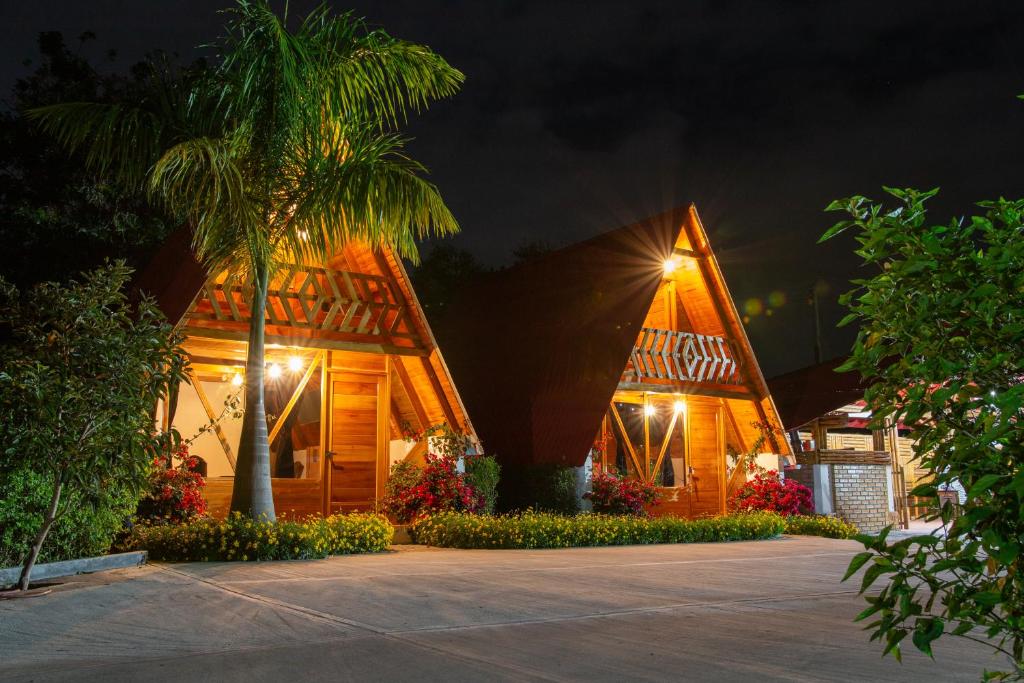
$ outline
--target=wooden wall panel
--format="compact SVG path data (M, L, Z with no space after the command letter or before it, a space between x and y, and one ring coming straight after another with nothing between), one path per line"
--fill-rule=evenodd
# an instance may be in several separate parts
M322 514L322 486L319 480L273 478L272 483L273 495L276 513L279 518L294 519L301 519ZM208 480L203 494L208 504L208 514L217 519L225 519L229 511L234 478L216 478Z

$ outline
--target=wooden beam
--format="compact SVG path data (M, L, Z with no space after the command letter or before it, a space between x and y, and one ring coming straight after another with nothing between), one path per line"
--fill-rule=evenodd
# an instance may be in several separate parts
M431 363L429 357L421 357L421 361L425 369L427 377L438 397L439 402L447 420L450 426L455 429L461 429L462 425L458 421L454 412L448 400L447 395L443 389Z
M385 374L378 379L377 427L378 446L376 476L375 497L378 501L383 498L385 493L385 486L390 473L390 457L389 418L391 401L390 392L391 378L388 369L392 359L388 358L385 368Z
M664 384L629 382L620 382L616 389L620 391L634 391L702 396L721 398L730 398L748 400L754 400L754 396L743 385L735 385L732 389L727 385L707 385L695 383L670 383Z
M201 385L201 381L195 375L191 369L185 370L191 379L191 384L194 388L205 412L219 441L231 468L234 472L236 465L236 460L231 447L226 437L217 420L217 415L214 411Z
M344 350L368 353L414 356L426 356L430 354L430 349L398 346L390 344L338 340L320 337L267 333L264 343L307 348L314 348L332 350ZM241 330L228 330L199 326L188 325L184 329L187 335L194 337L246 342L248 338L248 332Z
M284 424L312 376L317 367L324 359L326 355L326 351L321 350L315 356L301 379L297 385L292 395L279 416L276 421L268 436L268 444L272 445Z
M430 421L416 391L402 359L396 359L392 365L408 397L419 422L420 429L424 429L430 425Z
M428 440L425 438L415 444L411 450L406 455L403 459L403 462L410 462L418 464L425 462L425 457L427 449Z
M613 402L611 405L611 410L614 418L620 429L620 433L636 469L638 475L644 476L643 471L640 466L639 462L639 458L629 438L628 432L625 428L617 408Z
M671 440L675 426L677 422L679 413L673 410L673 415L671 419L665 436L661 445L659 454L653 467L650 480L653 481L657 472L661 466Z

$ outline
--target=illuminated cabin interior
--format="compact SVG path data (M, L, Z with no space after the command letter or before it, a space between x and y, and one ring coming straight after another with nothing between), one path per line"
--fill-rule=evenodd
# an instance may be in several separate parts
M405 439L432 424L447 423L476 436L400 260L387 250L376 252L365 246L349 245L325 263L281 266L271 279L267 308L265 399L271 448L272 484L277 515L296 517L368 509L380 498L391 467L401 459L422 460L428 444ZM185 438L195 437L190 452L202 459L208 479L206 494L212 515L225 516L229 507L241 425L240 413L231 410L231 400L242 401L249 319L250 285L241 277L226 273L207 279L189 253L183 238L179 236L164 246L139 283L155 296L170 319L178 321L186 336L184 347L191 360L192 385L182 385L175 405L161 407L161 416Z
M743 468L736 467L741 456L754 450L773 466L790 451L785 439L774 436L760 442L756 423L780 425L774 405L695 208L690 205L546 254L535 260L489 276L457 300L437 328L452 363L452 369L487 451L495 453L502 465L507 500L529 501L530 470L539 465L592 466L651 482L662 488L661 513L691 516L725 511L727 494L743 481ZM487 343L469 343L474 330L487 330Z

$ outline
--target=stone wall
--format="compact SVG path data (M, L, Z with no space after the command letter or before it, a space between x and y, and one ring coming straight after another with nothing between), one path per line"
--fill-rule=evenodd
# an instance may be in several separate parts
M833 465L803 465L798 468L785 469L785 477L796 481L810 489L814 494L815 511L819 514L833 514L856 525L861 532L876 533L895 520L890 508L889 483L889 466L866 464L838 464Z
M864 533L875 533L891 522L887 480L889 468L882 465L844 464L831 466L834 490L835 511L838 516L854 524Z

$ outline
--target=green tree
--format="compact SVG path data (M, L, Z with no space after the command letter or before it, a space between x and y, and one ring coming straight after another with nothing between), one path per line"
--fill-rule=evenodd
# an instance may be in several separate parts
M313 11L291 31L264 0L240 0L227 13L224 37L216 43L217 61L202 71L153 79L151 94L138 106L68 103L37 109L29 114L68 148L84 152L86 163L129 184L146 184L152 196L187 220L193 230L196 253L213 273L229 267L246 271L254 284L245 381L245 407L231 510L274 520L264 396L264 335L267 286L276 264L287 260L322 258L350 240L394 247L401 256L416 260L416 238L454 233L459 227L434 186L424 179L425 168L404 153L405 139L393 131L409 112L456 91L464 76L428 48L396 39L347 14L333 16L325 5Z
M46 282L23 294L0 278L0 325L8 334L0 353L0 472L2 478L33 472L49 490L42 517L24 561L19 588L28 589L32 569L54 523L71 511L70 503L97 507L107 499L110 490L128 488L138 496L160 441L151 412L170 384L183 378L184 358L172 329L152 302L145 299L135 311L123 292L131 271L123 263L89 273L66 287Z
M1021 564L1021 544L1024 539L1024 274L1024 200L980 202L982 213L943 224L929 224L926 203L937 191L885 189L898 201L895 208L858 196L832 202L828 210L848 212L850 219L840 221L823 236L824 241L848 230L855 233L858 255L876 272L854 282L855 288L840 298L850 311L843 324L857 321L860 327L851 357L841 370L858 370L870 386L865 395L876 425L900 421L912 427L917 465L934 473L932 481L911 491L912 495L930 497L938 504L938 490L960 482L968 497L959 517L948 502L939 512L944 532L888 543L887 530L875 537L860 537L867 549L852 560L847 578L866 565L860 589L864 594L883 576L888 581L877 595L867 595L868 606L857 619L872 619L866 629L899 659L901 641L910 634L916 648L930 655L933 641L946 633L985 643L1010 658L1011 671L985 673L990 678L1024 678L1024 577Z
M0 243L19 246L0 255L0 273L15 285L26 286L43 281L66 281L82 271L101 266L106 258L122 258L136 264L164 239L174 224L158 207L154 207L139 188L126 188L83 166L81 158L69 156L67 152L20 114L27 110L64 101L87 100L112 103L132 101L145 85L152 67L146 63L136 65L126 74L102 74L81 53L95 38L90 34L82 35L76 50L68 46L60 32L43 32L38 39L39 56L32 72L15 83L10 94L11 111L0 111Z

